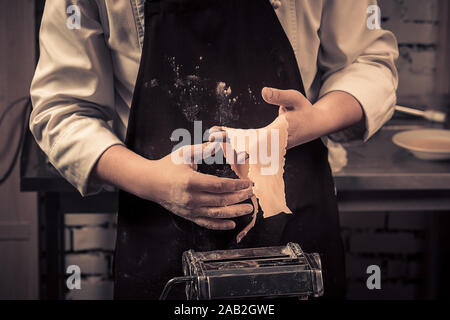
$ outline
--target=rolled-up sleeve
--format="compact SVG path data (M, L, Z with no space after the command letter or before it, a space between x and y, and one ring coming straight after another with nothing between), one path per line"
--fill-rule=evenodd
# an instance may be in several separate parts
M349 0L335 1L331 0L324 3L320 33L321 46L318 58L318 64L323 76L321 88L319 96L321 97L332 91L343 91L349 93L358 100L364 110L364 121L331 136L332 139L346 142L355 141L366 141L376 132L392 117L396 100L396 91L398 83L398 74L395 64L398 57L398 48L396 38L391 32L380 29L370 29L366 23L369 17L368 8L372 5L377 5L377 1L361 0Z
M33 108L30 120L30 128L37 142L57 170L84 195L97 192L101 189L101 185L89 176L92 169L103 152L113 145L122 144L121 140L114 134L108 122L114 119L114 87L111 57L106 44L95 1L78 1L77 4L80 9L81 29L70 29L66 24L68 17L67 9L74 1L47 0L45 7L40 34L40 58L30 90Z

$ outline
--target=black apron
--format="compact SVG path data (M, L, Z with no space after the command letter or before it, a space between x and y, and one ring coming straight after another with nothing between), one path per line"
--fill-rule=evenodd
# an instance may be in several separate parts
M294 52L269 0L173 0L147 1L145 7L145 36L143 52L130 115L126 143L130 149L148 159L157 160L171 153L179 142L170 140L172 133L179 128L188 129L194 138L194 121L202 121L203 131L215 125L246 129L263 127L274 121L278 114L278 108L263 102L260 91L265 86L283 89L295 89L305 94ZM208 230L173 214L157 204L120 191L117 241L115 259L115 299L157 299L167 281L173 277L182 275L181 258L184 251L191 249L200 251L283 245L289 242L298 242L305 252L319 252L323 266L325 297L342 297L344 289L344 260L333 181L327 158L327 150L320 139L289 150L286 155L285 180L287 205L295 214L289 215L283 213L263 220L261 207L255 226L238 245L235 236L251 220L251 215L236 219L237 227L231 231L216 231ZM236 177L228 164L212 165L200 164L200 172L226 177ZM171 298L183 298L181 287ZM188 144L198 144L202 142L197 133L197 140Z

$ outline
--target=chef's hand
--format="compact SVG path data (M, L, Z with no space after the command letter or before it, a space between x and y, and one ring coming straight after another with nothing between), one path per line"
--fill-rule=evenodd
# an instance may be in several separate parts
M279 125L280 117L285 117L289 125L288 134L288 149L344 129L360 121L363 121L363 111L359 102L351 94L341 91L334 91L329 93L324 96L313 105L303 94L295 90L281 90L267 87L262 89L262 97L267 103L279 106L279 117L268 127L277 128Z
M183 154L186 150L192 149L187 153L191 155L186 163L176 164L174 160L174 153L156 162L160 178L158 179L160 187L156 193L144 196L152 199L173 213L206 228L216 230L227 230L235 228L235 223L229 219L253 213L253 206L249 204L239 204L253 196L252 185L251 181L247 180L222 178L197 172L194 157L198 151L202 153L210 145L209 155L214 155L214 145L208 143L197 149L192 146L183 147L174 152L178 159L183 158Z
M313 105L303 94L295 90L283 90L265 87L262 91L262 97L267 103L275 105L279 108L279 116L270 124L266 128L268 133L272 129L280 129L285 127L285 119L288 124L288 135L287 148L289 149L341 130L346 128L360 121L362 126L358 125L358 131L360 131L360 127L364 127L364 116L362 108L358 101L351 94L341 91L334 91L329 93L324 96ZM210 141L227 141L226 128L218 126L210 129L213 133L210 137ZM241 157L249 155L242 154L238 155L234 154L235 159Z
M156 202L175 214L208 229L221 230L235 229L235 223L230 218L246 215L253 212L253 206L249 204L238 204L248 199L253 195L251 182L247 180L222 178L197 172L195 164L184 163L178 164L173 160L173 153L159 160L147 160L121 145L115 145L106 150L97 163L93 172L97 179L117 187L144 199ZM190 146L196 153L197 148ZM184 150L177 149L178 154ZM205 148L207 144L201 146Z
M285 118L288 124L288 137L287 148L289 149L296 146L313 140L319 137L323 134L327 134L323 130L324 126L320 125L317 120L323 120L325 116L320 114L320 110L314 107L308 99L298 91L294 90L282 90L264 87L262 91L262 97L267 103L275 105L279 108L279 115L272 123L265 127L269 136L270 129L280 129L284 127L283 123ZM214 127L210 129L213 133L210 138L210 141L228 141L229 137L227 137L224 127ZM233 155L236 157L239 155Z
M301 143L295 144L298 139L298 135L303 134L302 143L315 139L315 128L308 128L309 126L308 121L302 121L302 120L311 118L313 110L313 106L307 98L298 91L294 90L281 90L265 87L262 91L262 97L267 103L279 106L279 117L270 125L268 127L276 128L281 117L285 117L288 123L288 148L290 148ZM310 137L304 135L309 132Z

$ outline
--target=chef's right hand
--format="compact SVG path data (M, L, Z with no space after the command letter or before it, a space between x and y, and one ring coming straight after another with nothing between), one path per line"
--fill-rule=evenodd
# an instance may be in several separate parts
M202 144L200 149L193 146L186 146L163 158L154 162L155 168L151 171L157 175L158 186L149 186L148 190L152 190L150 194L144 194L140 196L158 203L173 213L206 228L216 230L229 230L235 228L235 222L229 219L253 213L253 205L240 203L253 196L252 185L250 180L222 178L197 172L193 157L199 150L203 153L206 147L210 146L209 154L214 154L214 149L210 143ZM186 148L191 148L191 160L180 164L173 160L182 158Z

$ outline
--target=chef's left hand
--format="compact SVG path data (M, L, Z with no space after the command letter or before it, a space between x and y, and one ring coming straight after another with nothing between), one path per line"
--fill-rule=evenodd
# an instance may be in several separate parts
M285 117L289 125L289 129L288 148L292 148L346 128L362 120L364 115L361 105L351 94L341 91L334 91L325 95L313 105L303 94L295 90L283 90L265 87L262 91L262 97L267 103L279 106L279 117L269 127L276 127L280 117Z
M265 129L278 129L282 127L281 121L284 117L288 123L288 148L291 148L302 143L315 139L318 130L312 126L309 123L314 114L314 109L311 103L300 92L293 90L281 90L270 88L264 88L262 91L262 97L267 103L279 106L279 116ZM217 126L210 129L213 134L210 139L210 141L217 141L217 139L221 139L221 141L227 141L227 136L224 127ZM216 131L222 132L217 134Z
M346 128L362 120L364 115L362 108L358 101L349 93L341 91L334 91L327 94L317 101L314 105L301 93L295 90L283 90L265 87L262 91L262 97L268 103L279 107L279 115L266 129L276 129L282 127L282 118L286 119L288 123L288 140L287 149L292 148ZM223 127L213 127L213 131L224 131ZM226 133L222 132L222 139L226 139Z
M265 87L262 91L262 98L268 103L274 105L279 106L279 117L268 127L277 128L277 123L283 116L287 121L289 126L288 129L288 149L296 146L313 140L322 134L320 128L312 126L313 120L317 115L311 102L302 94L298 91L294 90L280 90L278 89Z

